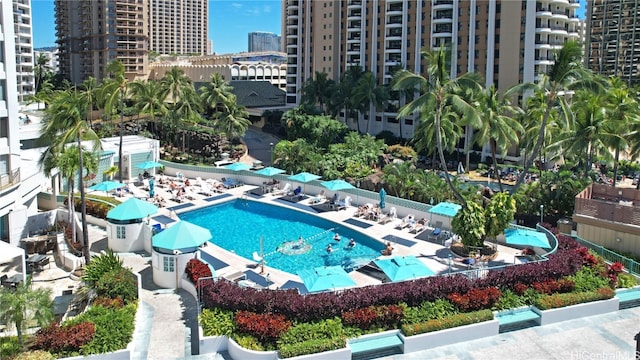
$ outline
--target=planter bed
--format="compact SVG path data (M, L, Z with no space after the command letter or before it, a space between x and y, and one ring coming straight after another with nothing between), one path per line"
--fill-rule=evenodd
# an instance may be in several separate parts
M615 297L611 299L596 301L548 310L540 310L532 306L532 310L540 314L540 324L542 326L559 322L581 318L596 315L617 311L619 308L619 299Z
M624 309L633 307L640 306L640 287L635 287L627 289L620 289L616 290L616 298L618 298L620 303L619 305L619 309Z
M400 339L403 341L403 353L409 353L451 344L473 340L495 335L499 334L499 320L492 320L443 330L415 335L409 337L399 334Z

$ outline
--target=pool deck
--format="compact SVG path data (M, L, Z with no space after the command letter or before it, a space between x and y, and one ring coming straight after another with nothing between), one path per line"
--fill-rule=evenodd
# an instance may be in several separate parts
M271 194L253 195L251 191L255 191L260 186L250 185L244 185L225 190L221 194L210 196L191 194L193 199L180 204L167 200L166 206L160 209L159 214L177 221L181 213L241 198L307 212L350 228L378 240L383 243L391 242L394 249L392 256L401 256L414 255L436 274L442 274L469 270L469 268L449 259L450 250L434 240L428 241L429 235L433 229L428 227L423 231L417 234L411 233L408 228L400 229L395 228L399 220L407 214L397 214L398 219L382 224L354 216L356 212L358 203L341 210L318 212L312 207L313 195L299 202L292 202L284 201L281 196L276 196ZM254 261L246 259L236 254L209 243L200 249L217 259L222 259L230 266L215 270L218 276L229 277L242 273L250 269L256 272L261 272L261 266ZM268 275L269 280L273 283L269 288L277 288L290 281L301 282L299 276L268 267L268 258L263 275ZM498 257L483 265L495 266L513 264L518 261L515 256L520 250L498 245ZM381 280L353 270L350 274L358 286L381 284ZM164 188L159 188L156 192L166 199L172 198ZM188 204L193 204L174 210L168 210L177 206ZM158 223L152 218L151 223Z

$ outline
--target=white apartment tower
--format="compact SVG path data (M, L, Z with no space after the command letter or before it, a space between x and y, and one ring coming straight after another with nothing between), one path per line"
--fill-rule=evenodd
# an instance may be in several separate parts
M211 51L208 39L208 0L150 0L149 6L150 16L149 31L151 44L149 49L162 55L176 54L181 55L208 55Z
M374 74L380 84L390 84L393 70L399 66L419 72L424 64L419 53L424 49L436 49L442 46L450 47L452 56L450 74L454 76L473 71L483 75L487 85L495 84L500 90L521 82L532 82L552 64L552 52L560 47L568 40L579 40L577 10L580 5L578 0L353 0L283 0L283 17L282 32L288 60L287 83L287 104L298 104L301 96L300 90L304 81L313 76L315 71L327 73L331 79L338 80L349 67L357 65ZM417 122L411 118L398 119L396 111L403 103L398 96L384 111L369 110L370 116L359 115L360 129L368 129L373 135L387 129L406 139L412 136ZM355 122L346 121L354 129Z
M281 37L276 34L268 32L250 32L248 35L248 52L260 52L273 51L280 52L281 46Z
M34 94L35 88L33 66L34 68L34 62L32 34L31 0L13 0L13 12L15 39L16 69L18 92L18 100L22 102L28 96Z

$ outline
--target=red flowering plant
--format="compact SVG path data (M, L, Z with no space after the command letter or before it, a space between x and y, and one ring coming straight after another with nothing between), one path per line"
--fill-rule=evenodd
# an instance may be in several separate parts
M619 262L615 262L607 266L607 276L609 279L610 283L614 288L617 283L618 275L619 274L624 271L624 266Z
M282 336L293 324L282 314L272 314L268 313L264 314L259 314L247 311L237 311L235 318L236 326L239 331L253 335L259 340L263 342L273 342Z
M198 285L198 279L203 278L212 278L212 273L209 267L205 263L198 259L192 259L188 261L185 270L185 274L186 272L188 278L193 284Z

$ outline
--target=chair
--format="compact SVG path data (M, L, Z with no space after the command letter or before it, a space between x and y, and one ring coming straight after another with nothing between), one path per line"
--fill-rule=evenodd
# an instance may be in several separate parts
M273 195L287 195L291 188L291 184L290 183L286 183L284 187L282 189L276 190L273 193Z
M441 236L442 230L442 222L440 221L436 221L435 224L433 231L431 233L428 238L429 240L434 239L432 240L438 241L440 234Z
M381 217L379 221L377 222L380 224L385 224L394 220L397 218L397 214L396 213L397 211L395 207L391 207L388 213Z
M314 204L316 204L326 200L325 191L326 190L321 190L321 192L317 195L311 199L311 203Z
M401 221L396 224L395 228L398 229L403 229L409 226L413 223L415 222L414 216L411 214L406 215Z
M418 234L423 231L428 227L428 221L424 219L421 220L410 225L409 232L414 234Z

